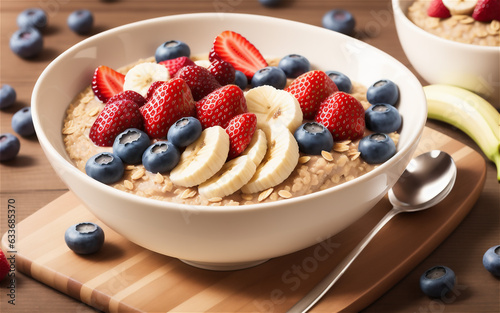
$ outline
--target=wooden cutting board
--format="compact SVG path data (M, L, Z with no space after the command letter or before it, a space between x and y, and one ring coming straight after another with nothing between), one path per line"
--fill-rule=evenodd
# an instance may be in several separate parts
M284 312L303 296L347 255L391 207L387 198L383 198L368 214L347 229L333 237L316 245L292 254L270 260L256 267L236 271L218 272L199 269L185 264L181 261L146 250L128 241L107 227L90 213L72 193L68 192L21 222L17 225L16 264L18 270L64 293L100 310L114 312L122 311L135 312ZM397 216L378 234L326 296L313 308L312 312L359 311L377 299L434 250L456 227L468 213L476 201L484 184L486 167L483 157L472 149L436 131L426 128L416 154L435 149L440 149L452 155L458 167L457 181L450 195L441 203L432 209L420 212L401 214ZM89 256L78 256L68 249L64 242L64 231L72 224L83 221L95 222L103 226L106 236L105 245L99 253ZM3 251L9 251L6 234L2 240Z

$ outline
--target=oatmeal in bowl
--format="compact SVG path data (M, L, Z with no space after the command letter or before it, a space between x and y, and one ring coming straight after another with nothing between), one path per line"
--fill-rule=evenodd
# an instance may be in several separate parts
M342 230L363 215L380 200L406 167L420 137L426 118L425 98L418 80L402 65L384 53L360 41L317 27L269 17L235 14L191 14L162 18L126 25L92 37L69 49L48 66L38 81L33 94L34 121L41 144L52 165L63 181L99 219L128 239L141 246L203 268L218 269L242 268L307 247ZM253 83L247 67L232 66L243 73L249 84L242 88L233 83L212 83L218 88L198 88L191 78L208 70L214 38L228 31L233 35L238 33L254 46L264 58L255 67L265 66L272 75L285 55L306 56L311 68L297 77L274 81L263 79ZM191 56L182 61L192 63L174 74L165 74L166 60L157 60L155 51L163 42L177 40L189 46ZM298 90L312 82L330 87L320 103L309 103ZM378 107L372 111L387 112L402 119L386 130L387 123L377 122L378 113L366 113L370 107ZM343 107L352 117L340 132L333 131L338 107ZM368 90L373 86L397 91L396 103L392 94L372 105L368 99L379 97ZM331 78L346 75L352 81L352 90L341 92ZM278 34L284 29L294 32L302 44L293 44ZM161 76L158 83L142 88L144 74ZM102 164L115 164L118 159L122 164L110 166L112 173L102 174ZM382 153L373 153L371 142L383 143ZM118 44L126 53L118 55L111 53ZM119 81L120 90L98 86L116 86L109 81ZM319 39L323 43L320 50L312 48ZM139 152L127 147L131 143L141 147ZM195 34L186 30L194 26L201 31ZM69 73L78 73L75 80L67 80ZM260 27L267 29L266 38L261 37ZM225 103L223 111L214 103ZM159 35L156 29L167 30ZM157 127L166 122L169 127Z

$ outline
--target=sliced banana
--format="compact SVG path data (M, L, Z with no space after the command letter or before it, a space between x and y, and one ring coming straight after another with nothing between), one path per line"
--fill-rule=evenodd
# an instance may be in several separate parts
M285 127L281 125L277 125L270 128L270 137L268 137L268 145L267 152L264 158L257 168L256 172L249 182L240 189L244 193L254 193L262 191L275 186L284 181L292 173L296 166L299 158L299 150L297 142L291 132Z
M218 172L205 182L199 185L198 190L200 194L208 199L216 197L224 197L232 194L238 190L248 182L253 176L256 170L256 166L253 161L249 156L241 156L235 158L224 164L224 165Z
M181 155L179 163L170 173L170 180L176 185L186 187L190 187L198 185L206 181L222 168L227 158L229 151L229 136L221 126L215 126L204 129L199 138L193 143L187 147Z
M282 124L292 133L302 124L303 116L299 103L295 97L286 91L277 89L271 86L261 86L249 90L245 95L247 105L249 112L255 113L257 117L257 127L262 129L267 133L271 126L277 124Z
M452 15L470 15L473 11L478 1L479 0L443 0L443 3L448 9Z
M263 159L266 153L267 149L267 139L265 134L263 130L257 129L254 134L247 148L243 151L241 155L246 155L254 162L255 166L259 165Z
M166 81L170 79L170 75L168 69L164 66L156 63L150 62L142 63L136 65L129 70L125 76L123 90L132 90L137 92L145 97L150 86L156 81Z
M207 68L211 65L211 62L209 60L201 59L202 60L198 60L194 61L195 64L202 67Z

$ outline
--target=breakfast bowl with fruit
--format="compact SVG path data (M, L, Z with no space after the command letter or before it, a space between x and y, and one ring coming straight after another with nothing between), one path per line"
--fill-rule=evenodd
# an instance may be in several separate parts
M445 84L458 86L472 91L487 99L500 109L500 6L498 1L492 0L469 0L465 1L445 0L392 0L396 28L400 42L409 61L419 74L430 84Z
M69 49L53 61L39 77L32 96L33 118L39 141L53 168L69 188L98 219L129 240L150 250L180 259L197 267L222 270L243 268L308 247L343 230L370 210L394 184L412 158L426 122L426 102L421 85L408 69L390 56L358 40L326 29L287 20L253 15L203 13L163 17L118 27L87 39ZM284 31L294 33L294 41L281 35Z

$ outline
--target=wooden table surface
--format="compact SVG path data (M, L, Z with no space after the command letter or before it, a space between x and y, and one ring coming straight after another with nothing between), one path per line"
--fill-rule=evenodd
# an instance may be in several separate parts
M340 1L316 0L288 0L279 8L268 8L261 6L257 0L197 0L193 1L175 0L115 0L103 1L93 0L81 1L59 0L0 0L0 84L11 84L17 91L17 103L12 107L1 112L1 133L12 132L11 117L18 109L30 105L31 93L37 78L43 70L56 56L86 37L74 34L66 25L67 16L74 10L85 8L91 10L95 17L94 34L120 25L145 19L174 14L202 12L229 12L258 14L284 18L320 26L322 15L331 9L342 8L350 10L357 20L356 37L390 54L407 66L418 76L409 63L398 41L391 9L390 0L362 0ZM482 255L489 247L500 244L500 192L494 165L488 162L486 182L480 198L470 213L454 232L426 259L389 291L362 312L500 312L500 280L489 274L482 266ZM21 138L21 151L15 161L0 163L1 178L0 193L1 221L0 230L2 234L7 230L7 209L9 201L15 201L17 223L58 197L68 190L52 169L41 149L37 138ZM95 310L16 271L16 283L12 293L6 280L0 282L0 312L95 312ZM11 35L16 29L16 16L23 10L32 7L40 7L48 13L49 25L44 34L44 52L34 60L22 60L10 51L8 42ZM418 284L420 275L428 268L441 264L452 268L457 276L457 288L445 299L431 299L422 294ZM480 151L473 141L460 131L448 125L428 120L427 126L440 131ZM15 306L8 303L10 293L15 295ZM419 77L424 86L425 81Z

